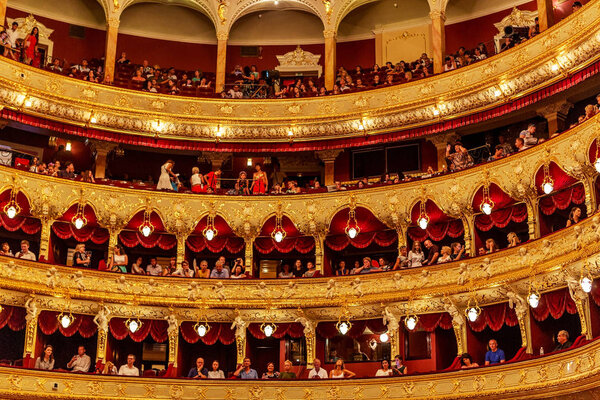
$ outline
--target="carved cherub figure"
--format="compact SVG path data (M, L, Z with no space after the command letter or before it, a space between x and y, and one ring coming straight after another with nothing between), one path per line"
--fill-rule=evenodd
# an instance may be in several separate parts
M358 297L362 297L364 294L363 290L362 289L362 282L359 277L356 277L351 283L351 287L353 288L354 292Z
M328 282L328 283L326 291L326 298L328 299L332 299L336 296L337 290L337 284L335 280L334 279L330 279Z
M453 321L453 325L461 326L464 325L465 321L464 315L459 311L457 307L454 303L450 298L447 297L443 299L444 310L445 309L451 316Z
M107 332L108 330L108 321L109 323L111 313L109 308L103 304L101 304L97 314L95 315L93 320L94 322L97 326L99 331L102 331Z
M383 311L383 323L388 326L387 327L389 332L397 332L399 328L399 324L398 320L388 307L385 307Z
M57 283L58 277L57 269L55 267L51 267L46 273L47 281L46 280L46 285L50 288L55 288Z
M245 339L246 335L246 330L247 324L243 319L239 310L236 310L237 315L232 324L231 327L232 330L235 330L235 335L238 340L242 341Z
M31 295L32 296L29 296L25 304L26 311L26 315L25 318L28 325L31 321L35 321L39 313L35 296Z

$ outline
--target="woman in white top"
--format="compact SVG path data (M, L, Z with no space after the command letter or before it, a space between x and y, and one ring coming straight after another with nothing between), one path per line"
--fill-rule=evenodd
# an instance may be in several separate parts
M448 262L452 261L451 252L451 248L448 246L442 246L441 251L441 257L439 257L437 263L439 264Z
M199 168L197 167L193 167L192 170L192 175L190 179L191 188L192 192L196 193L200 193L203 192L204 185L203 184L203 177L199 172Z
M242 279L246 278L246 276L243 269L241 265L237 264L239 265L235 265L231 273L230 279Z
M174 166L175 162L169 159L166 163L161 166L161 173L156 189L159 190L174 190L171 182L171 178L177 181L177 176L171 171Z
M346 369L343 360L339 359L336 362L335 367L330 372L330 378L333 379L353 378L356 374Z
M108 267L110 271L116 272L127 273L128 258L124 251L123 247L118 244L114 249L113 255L110 261Z
M282 271L280 272L278 276L279 278L288 279L294 278L294 275L292 271L291 273L290 265L288 264L284 264L282 267Z
M52 370L54 366L55 361L53 355L53 347L50 345L46 345L40 357L37 358L35 364L35 369Z
M415 241L413 244L412 249L408 254L408 268L421 267L422 263L425 257L419 241Z
M144 275L147 273L146 272L142 266L143 261L142 257L138 257L136 261L136 262L133 263L131 267L131 273L134 274Z
M375 376L378 377L392 376L393 374L393 370L389 368L389 361L384 359L381 363L381 369L378 369Z
M223 371L219 369L219 363L216 359L212 364L212 370L208 372L208 376L207 374L208 379L225 379L224 373Z

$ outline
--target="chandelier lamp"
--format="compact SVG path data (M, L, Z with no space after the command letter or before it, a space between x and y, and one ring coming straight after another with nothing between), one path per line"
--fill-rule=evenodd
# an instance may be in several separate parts
M355 211L356 207L354 201L351 201L347 224L345 228L345 232L350 239L355 239L360 232L360 228L356 219L356 215Z
M430 219L426 211L426 201L422 200L420 203L420 212L417 221L418 226L423 230L427 229Z
M469 300L465 309L465 316L467 317L469 321L474 322L478 319L481 313L481 309L478 305L476 298L474 296L470 296Z
M139 227L139 231L144 237L148 237L152 234L154 230L154 226L151 222L151 212L150 208L146 208L144 212L143 221L142 223Z
M139 318L132 319L130 318L125 321L125 325L130 332L133 333L137 332L141 327L142 327L143 323Z
M21 211L21 207L17 203L16 199L18 192L13 188L12 188L9 202L4 206L3 211L8 217L8 218L12 219L16 217Z
M63 329L67 329L68 327L72 325L76 318L72 315L71 310L70 300L71 299L67 298L67 312L65 313L64 311L57 315L57 319L60 325Z
M551 176L550 177L549 167L549 163L545 163L543 168L544 176L543 181L541 187L543 192L547 195L551 193L554 189L554 182Z
M84 212L85 204L81 202L80 201L77 205L77 209L76 214L72 217L71 221L75 228L79 230L83 228L87 223L88 222L86 216L85 218Z
M193 327L199 337L204 337L210 331L211 327L205 318L203 321L199 320L197 322Z
M495 205L493 201L490 196L490 190L489 183L486 179L485 185L483 187L483 196L482 201L480 205L480 211L486 215L490 215Z
M585 293L590 293L592 290L593 279L589 270L589 265L587 261L583 266L581 272L581 274L579 282L582 289Z
M596 139L596 153L594 165L596 171L600 173L600 137Z
M347 309L344 309L344 310L340 316L339 315L338 321L336 324L336 328L340 334L345 335L348 333L352 326L352 324L350 321L350 317L349 313Z
M205 228L203 229L202 233L205 238L209 241L211 241L217 236L218 232L219 231L215 228L214 221L214 215L209 214L207 217L207 224Z
M276 218L275 223L275 227L271 234L272 239L277 243L281 243L286 236L287 234L282 225L282 220L283 216L281 203L280 205L279 203L278 208L275 216Z
M266 337L270 337L274 334L277 329L277 325L273 323L268 322L264 322L260 327L260 330L264 333Z

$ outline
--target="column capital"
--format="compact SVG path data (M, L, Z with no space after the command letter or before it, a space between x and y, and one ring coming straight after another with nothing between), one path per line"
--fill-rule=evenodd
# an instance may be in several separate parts
M216 168L221 168L223 163L227 160L232 157L232 153L228 152L202 152L202 157L203 157L211 162L213 170L218 169Z
M120 24L120 16L116 13L112 13L107 20L107 27L110 28L119 28Z
M574 107L572 103L566 100L561 100L549 104L542 107L536 110L537 114L545 118L552 117L559 117L566 118L567 115L570 109Z
M430 19L434 20L435 19L441 19L442 21L446 21L446 18L445 11L436 10L432 10L429 14Z
M319 159L325 163L332 162L334 162L339 155L340 154L345 150L342 149L327 149L329 150L325 150L315 151L315 157Z
M228 39L228 32L217 32L216 36L218 41L227 41Z
M101 156L105 156L113 150L119 146L114 143L105 141L89 139L87 141L88 146L91 150L96 153L96 158Z
M460 135L455 132L449 132L433 136L426 138L431 142L432 142L436 149L444 149L445 151L446 145L450 142L454 142L460 139Z
M337 34L335 30L333 29L326 29L328 30L324 30L323 33L325 39L331 39L331 38L335 39Z

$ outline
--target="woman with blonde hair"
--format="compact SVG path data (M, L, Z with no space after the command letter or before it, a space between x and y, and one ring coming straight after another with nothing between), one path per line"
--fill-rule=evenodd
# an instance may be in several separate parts
M511 232L507 234L508 244L507 248L515 247L519 244L521 243L521 242L519 238L515 232Z
M499 250L498 246L494 239L490 238L486 240L485 244L486 254L489 254L495 252Z
M439 264L448 262L452 261L451 252L451 247L449 246L442 246L441 251L441 257L439 257L437 263Z
M342 359L338 359L335 364L334 368L330 372L330 378L333 379L353 378L356 374L353 372L346 369L345 370L345 365L343 360Z
M409 250L408 257L408 267L411 268L418 267L422 266L422 264L425 258L421 245L420 241L415 241L410 252Z
M111 361L107 361L101 373L103 375L117 375L117 370L115 366Z
M85 243L78 243L75 248L75 251L73 255L73 267L83 267L87 268L90 266L91 258L89 254L85 250Z
M192 175L190 178L191 189L193 193L199 193L203 192L204 185L203 184L203 177L199 172L199 168L197 167L193 167L192 170Z

